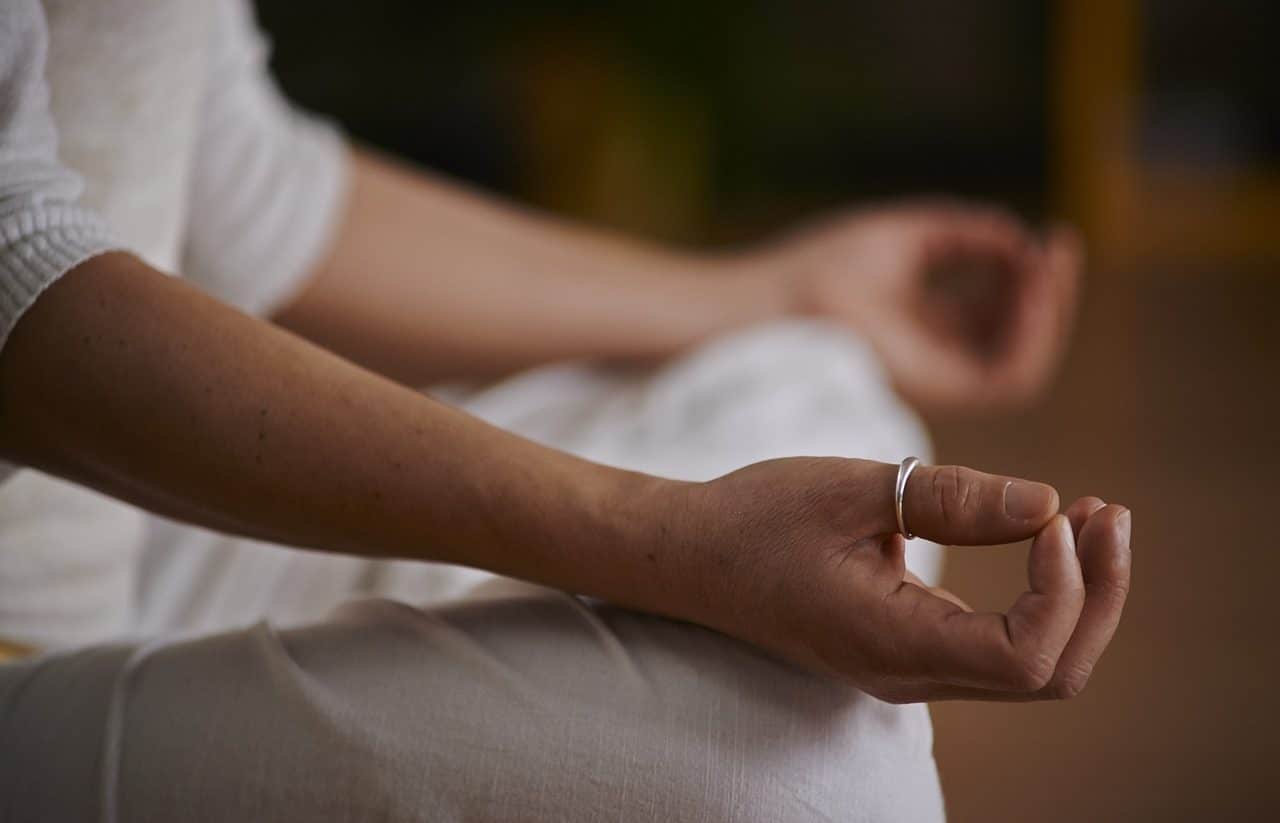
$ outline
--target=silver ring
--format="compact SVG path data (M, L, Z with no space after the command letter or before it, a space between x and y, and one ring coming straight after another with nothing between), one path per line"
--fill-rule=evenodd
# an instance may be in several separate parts
M898 531L905 538L909 540L915 537L907 528L904 517L903 504L906 487L910 475L920 463L919 459L913 456L903 460L899 466L895 485L894 500Z

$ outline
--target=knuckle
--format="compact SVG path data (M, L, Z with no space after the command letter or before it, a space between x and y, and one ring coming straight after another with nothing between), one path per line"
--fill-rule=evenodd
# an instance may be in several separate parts
M1077 663L1070 666L1056 678L1050 688L1050 693L1053 698L1059 700L1067 700L1079 696L1084 690L1090 678L1092 666L1086 663Z
M980 509L982 501L982 485L980 475L972 469L956 466L941 467L933 476L932 492L939 510L945 522L951 525L964 522L976 511Z
M1016 691L1035 692L1045 688L1052 680L1057 662L1051 655L1038 651L1034 653L1015 656L1009 670L1010 686Z
M1113 610L1118 610L1123 607L1129 593L1129 585L1127 580L1118 580L1105 584L1095 584L1088 593L1090 596L1097 597Z
M1111 585L1117 589L1120 594L1127 594L1131 573L1132 557L1131 552L1128 548L1124 547L1107 558L1106 568L1104 569L1107 579L1111 581Z

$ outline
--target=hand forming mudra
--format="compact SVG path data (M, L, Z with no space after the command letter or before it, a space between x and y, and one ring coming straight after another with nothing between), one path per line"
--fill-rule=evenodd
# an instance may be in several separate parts
M1014 216L995 208L948 201L890 206L826 218L760 253L757 263L787 279L795 309L848 324L863 334L878 354L899 391L914 405L936 411L979 410L1027 402L1044 387L1063 348L1071 326L1083 257L1081 241L1072 229L1059 225L1040 235Z
M707 554L692 619L766 647L794 661L837 673L872 695L894 703L948 699L1024 700L1066 698L1079 693L1116 629L1129 585L1130 515L1126 508L1091 497L1081 498L1060 514L1058 493L1051 486L952 466L921 466L908 477L900 514L909 530L928 540L961 545L1000 544L1033 538L1028 561L1029 587L1004 614L974 612L949 590L927 587L906 569L894 494L899 468L885 463L831 458L790 458L756 464L691 489L686 509L700 550Z

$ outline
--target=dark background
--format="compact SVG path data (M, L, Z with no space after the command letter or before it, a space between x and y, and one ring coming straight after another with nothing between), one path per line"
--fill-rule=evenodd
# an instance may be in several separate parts
M336 115L352 134L442 170L533 203L639 230L701 242L743 235L742 223L775 222L818 205L919 190L1002 195L1038 212L1046 174L1044 8L1015 0L982 0L972 3L656 2L606 4L561 2L445 4L385 3L372 7L326 0L304 4L262 2L262 23L276 35L275 67L284 86L301 104ZM647 202L632 209L608 201L654 195L593 183L593 175L611 182L660 187L681 221L650 214Z
M665 241L700 245L745 242L818 210L895 196L943 192L996 200L1036 221L1065 216L1085 228L1093 256L1075 344L1051 393L1029 411L979 420L933 420L940 459L1050 480L1069 498L1092 492L1135 511L1135 583L1125 622L1086 694L1066 705L935 705L938 758L953 820L1264 820L1279 806L1275 579L1280 568L1275 512L1280 488L1280 388L1277 383L1280 234L1280 4L1251 0L871 2L378 3L266 1L259 14L274 38L277 76L296 101L339 119L353 136L524 203ZM1022 549L951 552L946 582L979 607L1002 607L1023 585Z

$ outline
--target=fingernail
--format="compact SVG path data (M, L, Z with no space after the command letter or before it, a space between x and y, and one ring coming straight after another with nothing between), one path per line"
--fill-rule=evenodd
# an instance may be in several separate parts
M1128 509L1124 509L1117 515L1116 522L1116 529L1117 535L1121 543L1128 544L1131 534L1131 514Z
M1004 505L1005 514L1012 519L1025 520L1042 517L1052 506L1056 493L1052 487L1045 484L1026 481L1015 480L1005 484Z

